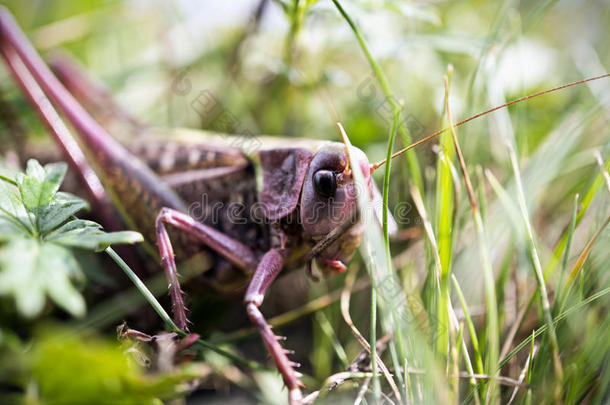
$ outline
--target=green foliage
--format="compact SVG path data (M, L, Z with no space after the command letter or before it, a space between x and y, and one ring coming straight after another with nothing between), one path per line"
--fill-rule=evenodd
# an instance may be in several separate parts
M86 335L80 336L68 331L53 329L40 334L32 340L32 348L26 351L8 334L0 334L0 360L5 364L10 360L12 375L0 374L0 380L20 386L24 389L25 395L16 394L0 396L0 402L7 403L49 404L98 404L102 403L127 405L132 404L162 404L162 400L170 400L182 396L187 391L189 382L207 376L210 372L210 368L200 363L193 363L161 373L147 374L132 358L129 351L113 342L106 341L95 336Z
M142 240L142 235L133 231L105 233L98 223L73 218L74 214L89 207L85 201L69 193L58 192L67 168L64 163L50 164L43 167L35 160L29 160L25 173L18 173L15 180L5 179L0 184L0 268L0 295L13 296L19 313L24 317L33 318L41 313L47 296L56 304L75 317L84 316L86 308L84 299L77 287L84 283L84 277L71 248L100 251L115 243L135 243Z

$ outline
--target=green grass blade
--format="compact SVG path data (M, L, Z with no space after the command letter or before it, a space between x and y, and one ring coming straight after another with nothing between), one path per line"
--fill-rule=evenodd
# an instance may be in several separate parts
M474 324L471 317L469 310L462 291L457 280L452 273L452 279L455 290L463 310L465 318L471 339L475 359L475 363L477 367L477 373L481 374L485 373L483 365L482 355L479 346L479 342Z
M563 369L559 353L559 346L551 312L546 285L544 279L543 270L537 250L533 229L530 220L525 200L520 172L515 151L511 144L507 143L508 151L514 175L517 188L517 196L523 222L526 232L528 244L528 249L534 266L534 270L538 285L538 292L540 297L544 320L549 331L549 336L552 348L553 354L554 371L557 378L557 383L560 384L563 378Z
M105 251L111 258L121 269L134 284L139 291L149 303L161 318L166 325L174 332L182 336L186 336L188 334L178 328L171 318L148 288L139 278L135 273L112 248L108 247ZM213 351L235 362L254 370L263 369L259 364L245 360L225 350L202 339L197 339L196 345Z
M578 226L586 213L596 195L605 182L603 173L598 173L584 197L582 201L581 207L576 217L575 226ZM569 238L569 233L565 233L558 244L553 253L553 255L544 269L544 275L546 279L555 268L567 247L567 243ZM606 160L603 166L605 170L610 171L610 158Z
M579 196L577 193L574 198L574 202L570 224L568 229L567 240L563 258L561 271L557 289L556 292L556 296L559 297L555 301L553 306L555 310L561 312L563 299L563 286L570 250L572 239L576 225L576 218L578 210L578 202Z
M400 108L399 104L392 91L385 75L381 67L372 55L367 44L354 21L347 13L338 0L332 0L339 12L353 31L359 44L377 79L387 100L390 104L392 111ZM423 193L423 181L420 168L417 157L414 151L407 151L407 160L412 180L419 190ZM403 143L409 145L412 140L406 125L403 122L398 129Z
M604 289L581 301L555 317L553 321L555 325L573 313L583 308L589 304L601 298L610 293L610 287ZM543 325L543 326L535 330L532 335L520 343L499 362L498 369L500 369L505 365L520 351L529 344L530 344L533 339L545 333L548 329L547 325Z

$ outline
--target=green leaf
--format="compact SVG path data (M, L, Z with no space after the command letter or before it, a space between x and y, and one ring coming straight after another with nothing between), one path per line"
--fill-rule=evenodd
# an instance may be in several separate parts
M0 218L5 219L21 229L22 229L25 234L33 234L33 219L27 212L21 201L21 199L16 188L8 185L0 181Z
M67 249L61 246L50 243L42 243L40 253L40 260L38 266L39 276L42 276L48 296L59 306L77 318L84 315L86 310L86 304L80 292L73 286L72 281L82 281L83 277L76 260L71 252Z
M44 307L47 296L56 304L74 316L82 316L85 312L85 301L73 283L76 279L84 282L84 276L70 247L101 251L116 243L135 243L144 240L141 234L130 231L107 233L95 222L70 218L79 211L88 207L87 201L71 194L58 191L66 171L65 163L51 164L42 167L36 160L29 160L26 172L17 174L17 187L0 181L0 242L4 243L0 248L0 295L12 296L21 315L32 318L40 314Z
M72 279L83 277L75 259L69 250L61 246L48 243L40 243L32 238L10 240L0 251L0 295L13 295L19 313L27 318L31 318L39 315L43 308L47 295L58 305L74 316L82 316L85 312L85 302L81 295L72 285Z
M44 304L44 289L41 284L41 280L36 277L36 267L38 259L39 245L34 239L15 239L6 244L0 252L0 295L13 295L17 306L18 312L27 318L31 318L37 315L42 311Z
M99 225L91 221L77 220L73 220L64 225L52 233L46 236L45 240L66 246L98 251L102 251L112 244L131 244L143 241L143 237L140 233L131 231L126 231L107 233L103 231Z
M37 386L40 403L51 404L80 404L95 403L131 405L142 404L162 404L161 399L167 401L182 397L189 391L187 383L210 375L212 370L209 366L201 363L192 363L185 366L179 366L168 372L147 374L137 365L117 342L104 341L94 336L76 336L72 330L67 331L55 330L33 339L32 350L26 354L31 365L31 374Z
M0 215L0 243L5 242L9 240L25 236L23 228L10 221L8 218L2 217Z
M53 200L48 205L41 209L38 220L39 222L39 231L44 234L52 230L66 221L73 215L83 209L88 209L89 207L88 203L82 199L69 193L62 192L58 192Z
M91 228L100 231L102 229L101 225L93 221L79 219L75 219L66 223L60 227L50 232L45 236L45 240L52 240L60 236L61 234L70 232L85 228Z
M38 209L49 204L57 192L62 182L68 166L64 162L58 163L48 164L43 168L35 159L30 159L27 164L26 174L19 173L17 176L17 181L23 204L28 211L36 214Z

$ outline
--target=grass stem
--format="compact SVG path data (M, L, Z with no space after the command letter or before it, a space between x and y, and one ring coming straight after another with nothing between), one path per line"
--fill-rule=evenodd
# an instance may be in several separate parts
M549 332L549 337L553 354L553 358L554 370L557 380L558 387L560 387L563 379L563 369L559 353L559 347L550 307L547 290L544 278L543 271L539 256L537 250L532 226L530 222L526 204L525 197L521 180L521 176L515 151L511 144L506 143L516 183L518 201L526 232L528 243L528 248L534 267L535 275L537 280L539 293L544 320ZM557 394L555 399L559 399Z
M483 268L487 318L487 330L488 346L487 367L489 375L495 375L495 371L499 355L499 332L497 304L494 275L488 248L486 232L474 193L472 183L466 167L465 159L461 150L455 128L452 121L452 117L449 99L449 83L446 79L446 110L450 131L456 151L460 165L470 203L476 230L478 242L480 259ZM497 396L497 386L495 379L491 379L487 391L486 402L495 401ZM455 286L458 282L454 279ZM463 301L463 296L459 299Z
M388 103L393 111L401 108L400 104L392 92L387 79L381 67L372 55L363 37L354 21L347 13L341 4L338 0L332 0L339 12L353 31L355 36L380 85ZM408 166L411 174L412 180L419 190L423 193L423 181L420 168L416 154L409 152L407 155ZM411 137L405 124L403 123L397 128L404 144L411 144Z
M109 246L105 251L111 258L121 269L134 284L135 286L157 313L170 330L183 337L188 335L187 333L178 328L169 315L164 309L156 298L142 281L122 258ZM195 345L211 350L237 363L254 370L259 370L264 369L258 363L247 361L236 355L225 350L202 339L197 339Z

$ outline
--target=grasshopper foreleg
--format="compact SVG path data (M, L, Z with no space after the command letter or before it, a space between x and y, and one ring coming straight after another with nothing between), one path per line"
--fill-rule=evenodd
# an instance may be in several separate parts
M303 386L299 379L294 367L299 366L288 359L286 350L282 348L278 341L280 338L273 333L270 326L265 319L259 308L263 301L266 290L283 268L284 258L281 249L272 249L265 254L259 263L247 290L244 301L246 305L247 313L250 319L257 328L275 363L289 391L289 396L290 404L301 404L302 396L299 386Z

